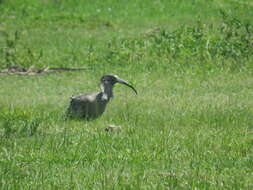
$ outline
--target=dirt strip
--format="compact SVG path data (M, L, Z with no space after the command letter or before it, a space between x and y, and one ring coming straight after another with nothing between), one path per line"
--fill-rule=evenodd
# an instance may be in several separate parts
M75 71L79 71L88 70L89 68L56 68L51 68L47 67L43 68L37 68L31 67L27 68L19 66L12 66L5 69L1 70L0 69L0 74L18 75L36 75L44 73L60 72Z

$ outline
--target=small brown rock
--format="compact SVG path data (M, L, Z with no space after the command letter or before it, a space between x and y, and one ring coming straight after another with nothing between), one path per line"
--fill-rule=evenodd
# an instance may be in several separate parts
M105 129L105 131L120 131L121 130L121 126L108 125Z

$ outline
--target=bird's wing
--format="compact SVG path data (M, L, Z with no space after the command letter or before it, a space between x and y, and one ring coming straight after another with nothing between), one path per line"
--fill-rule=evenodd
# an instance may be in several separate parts
M96 108L97 97L99 93L86 93L88 94L83 94L71 97L70 105L68 109L68 113L69 113L74 116L74 115L80 117L87 117L87 118L91 117L95 117L97 113Z
M71 103L72 101L83 102L91 102L95 100L98 93L87 93L85 94L78 95L76 96L72 96L71 99Z

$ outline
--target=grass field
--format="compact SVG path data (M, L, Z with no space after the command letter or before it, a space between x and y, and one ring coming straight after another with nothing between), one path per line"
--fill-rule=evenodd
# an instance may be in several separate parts
M0 68L4 69L13 66L42 68L49 67L87 68L83 71L46 73L33 76L27 76L0 74L0 189L202 189L253 189L253 23L253 1L219 0L183 0L154 1L148 0L124 1L109 0L103 1L95 0L91 1L25 0L0 0ZM114 73L130 82L139 91L137 96L124 86L116 85L114 92L115 97L109 104L105 113L98 119L93 121L65 120L64 115L69 102L69 97L75 94L99 90L99 79L105 73ZM105 127L111 124L123 126L121 132L106 132Z

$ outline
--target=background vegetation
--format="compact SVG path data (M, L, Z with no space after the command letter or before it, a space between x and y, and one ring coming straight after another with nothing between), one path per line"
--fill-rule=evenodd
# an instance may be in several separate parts
M49 67L85 68L85 71L43 74L32 76L23 76L0 74L0 189L252 189L253 165L253 93L252 60L253 52L253 1L219 0L180 0L169 1L134 0L129 1L107 0L103 1L51 0L0 0L0 69L6 69L14 66L42 68ZM92 122L63 120L70 95L98 90L99 78L106 73L114 73L131 82L140 93L136 97L130 90L119 85L115 87L115 96L102 117ZM123 126L121 132L105 132L105 127L110 124Z

